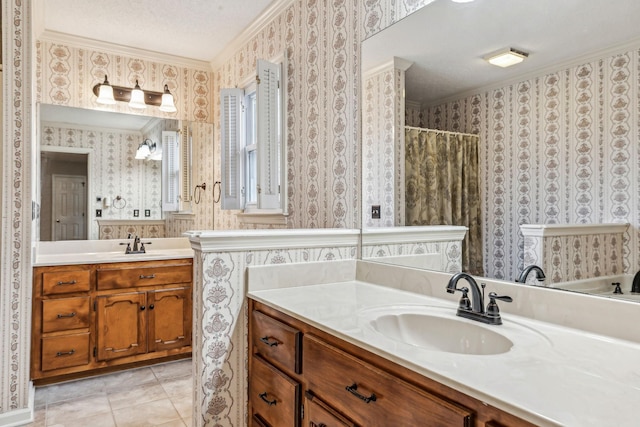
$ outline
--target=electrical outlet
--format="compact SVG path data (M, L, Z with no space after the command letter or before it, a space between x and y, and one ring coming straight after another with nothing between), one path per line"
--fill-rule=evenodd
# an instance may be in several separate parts
M150 209L145 209L144 211L144 215L145 217L149 217L151 216L151 212Z
M138 209L134 209L133 212L133 217L139 217L139 211Z
M96 201L97 203L102 202L102 197L98 196L97 198L96 196Z
M380 219L381 217L380 205L372 205L372 209L371 213L372 219Z
M102 209L96 209L96 217L100 218L101 216L102 218Z

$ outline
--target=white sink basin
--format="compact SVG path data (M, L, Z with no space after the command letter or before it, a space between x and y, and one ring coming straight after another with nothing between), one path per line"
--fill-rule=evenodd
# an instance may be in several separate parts
M501 326L484 326L480 323L460 318L441 316L437 314L413 313L395 313L393 314L381 314L370 321L369 325L377 332L393 340L425 349L452 353L476 355L489 355L507 353L514 345L512 341L495 330Z

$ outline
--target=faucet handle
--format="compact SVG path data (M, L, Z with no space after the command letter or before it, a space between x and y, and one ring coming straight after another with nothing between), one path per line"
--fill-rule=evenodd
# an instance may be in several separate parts
M495 302L496 299L499 300L507 302L511 302L513 301L512 297L508 296L498 296L495 292L491 292L489 293L490 303L491 301Z
M471 310L471 302L468 296L468 294L469 288L465 287L455 289L461 292L462 292L462 296L459 302L459 309L467 310Z
M514 300L509 296L499 296L494 292L490 292L488 296L489 296L490 301L487 305L486 312L486 316L493 319L492 323L497 324L501 324L500 311L495 299L507 302L511 302Z

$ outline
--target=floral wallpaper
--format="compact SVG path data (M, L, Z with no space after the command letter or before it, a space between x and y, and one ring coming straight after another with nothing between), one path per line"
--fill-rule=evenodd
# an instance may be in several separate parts
M287 228L345 228L357 226L360 222L359 171L359 116L358 112L359 84L359 29L357 24L359 0L339 0L327 2L295 0L291 5L215 71L214 94L214 116L219 117L219 88L240 87L255 74L255 65L258 58L272 60L283 51L287 52L286 113L286 139L288 202ZM215 229L240 229L234 211L222 211L218 203L215 208ZM216 146L220 146L220 131L218 127L215 137ZM220 166L220 155L217 151L215 164ZM216 180L220 180L220 173L217 167Z
M515 279L523 267L524 239L518 228L522 224L576 224L629 222L631 226L623 237L622 254L624 273L634 274L640 267L640 176L637 171L640 161L637 93L640 89L640 48L613 55L447 103L425 109L423 113L426 127L481 134L481 183L486 220L483 227L484 240L485 272L490 277Z

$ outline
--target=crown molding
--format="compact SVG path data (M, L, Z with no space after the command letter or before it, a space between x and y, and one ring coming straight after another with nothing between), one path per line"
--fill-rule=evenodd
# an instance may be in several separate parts
M81 37L65 33L48 30L44 30L37 39L43 41L68 45L76 47L95 50L118 55L122 55L141 59L146 61L155 62L211 72L211 65L206 61L204 61L157 52L93 39Z
M211 69L215 71L234 55L238 51L278 16L294 3L294 0L275 0L264 10L262 14L258 17L229 44L210 62Z

